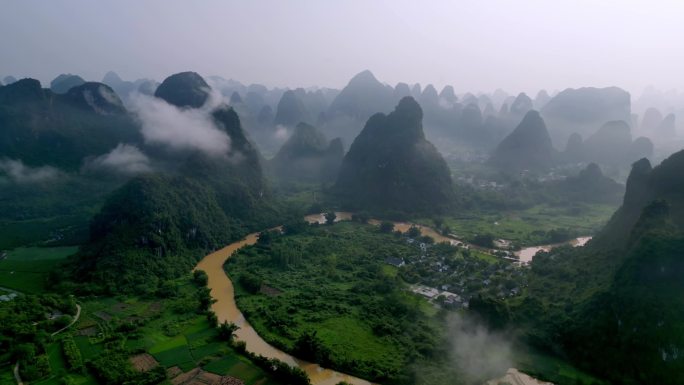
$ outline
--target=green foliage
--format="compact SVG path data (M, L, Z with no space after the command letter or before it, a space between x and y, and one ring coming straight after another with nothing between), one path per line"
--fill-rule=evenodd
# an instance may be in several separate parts
M70 335L62 339L62 349L66 359L69 368L74 371L83 371L84 366L80 351L77 347L72 336Z
M223 323L219 325L218 330L218 336L220 340L227 341L232 341L235 335L235 333L239 328L237 325L231 322L224 321Z
M91 225L91 241L79 253L75 274L82 281L89 281L97 284L101 290L124 292L141 291L146 292L154 291L161 282L183 275L208 249L215 248L245 234L236 221L227 217L218 205L215 193L200 182L186 178L148 175L134 179L112 196L103 209L94 219Z
M407 236L410 238L414 238L414 239L420 236L421 235L421 231L420 230L417 226L413 225L408 229L407 234Z
M394 228L394 222L384 221L380 224L380 231L383 233L389 233L393 232Z
M324 366L331 365L331 350L318 338L316 330L313 331L305 331L294 341L293 350L295 356L311 361L319 363Z
M381 233L373 226L341 221L332 226L310 226L303 232L274 239L268 249L257 245L245 248L229 260L226 266L228 274L238 278L236 287L236 301L248 320L266 340L280 348L307 359L375 381L400 382L409 376L407 365L417 360L427 360L433 354L440 331L421 310L420 300L407 293L402 281L389 277L383 270L384 261L388 256L407 257L416 252L401 238L397 239L391 234ZM280 250L301 250L299 263L282 264L277 256ZM256 290L256 284L243 283L244 276L274 288L279 294L266 294Z
M325 214L325 216L326 224L330 225L334 223L337 217L334 211L330 211Z
M356 213L352 214L352 221L358 222L364 224L368 223L368 222L371 218L370 214L366 212L359 212L361 213Z
M6 252L6 258L0 260L0 281L2 286L28 293L39 293L43 292L50 287L50 277L56 274L59 269L59 265L69 256L77 252L77 247L29 247L27 248L19 248Z
M202 312L205 312L209 310L214 300L211 296L211 291L207 286L198 288L197 294L199 306L199 310Z
M555 243L554 240L566 240L565 237L573 238L579 236L594 234L602 228L615 210L614 206L602 204L571 204L567 206L557 206L546 204L540 204L521 210L481 210L465 211L444 217L445 226L460 239L472 240L477 234L490 234L496 239L504 239L512 241L516 246L529 246ZM424 219L419 222L425 225L430 225L429 219Z
M196 285L200 287L204 287L207 286L208 280L208 276L206 272L202 270L194 270L193 273L193 280Z
M292 235L300 233L306 230L309 225L306 221L301 218L301 216L297 216L287 220L283 225L283 230L285 234Z
M661 173L667 176L673 170L682 170L684 155L676 154L651 171L647 162L637 162L629 179L624 203L601 234L586 247L578 249L565 248L537 256L533 261L527 297L510 308L512 320L524 329L530 342L551 352L567 355L583 368L616 383L634 384L648 382L663 384L677 384L684 370L684 363L676 346L684 346L682 323L684 319L683 285L681 279L684 269L681 251L684 246L684 229L680 215L683 205L681 183L659 178Z
M240 273L238 281L242 287L250 293L254 294L258 293L262 285L262 281L259 277L255 275L245 271Z
M48 357L44 354L36 356L30 361L20 361L20 374L22 379L31 380L36 380L44 377L50 374L50 367Z
M483 247L487 248L491 248L490 249L494 247L494 237L490 234L479 234L470 239L470 243Z
M112 114L101 114L76 95L57 95L48 90L41 89L38 81L31 79L23 79L13 84L0 88L0 124L3 128L0 138L0 153L11 159L20 159L26 164L32 166L50 165L63 169L75 171L79 170L85 157L103 154L108 152L120 143L141 143L142 139L138 126L132 117L123 113L122 109Z
M88 362L88 366L100 384L114 385L123 384L127 381L131 380L134 375L134 372L129 362L121 350L116 350L108 349L106 354L102 354Z
M54 295L19 295L10 301L0 302L0 352L10 352L17 360L31 363L35 357L45 352L49 334L63 327L61 323L48 317L53 314L74 314L76 310L73 298ZM0 353L1 358L3 353Z

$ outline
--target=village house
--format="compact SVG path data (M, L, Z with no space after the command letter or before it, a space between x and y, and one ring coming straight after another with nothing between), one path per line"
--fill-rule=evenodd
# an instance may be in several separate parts
M5 302L10 301L15 298L17 297L17 293L11 293L4 295L0 295L0 301Z
M391 265L391 266L400 267L405 266L405 262L403 258L393 257L389 257L385 259L385 263Z

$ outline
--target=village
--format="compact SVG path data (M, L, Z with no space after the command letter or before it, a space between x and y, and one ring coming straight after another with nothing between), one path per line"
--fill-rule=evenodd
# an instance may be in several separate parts
M385 263L398 269L399 276L409 283L411 292L424 297L434 304L446 309L455 309L468 308L470 299L479 295L502 299L519 295L526 284L527 267L522 265L512 258L502 258L475 250L463 244L452 245L445 243L436 244L409 238L405 241L415 249L416 254L406 258L390 257L385 259Z

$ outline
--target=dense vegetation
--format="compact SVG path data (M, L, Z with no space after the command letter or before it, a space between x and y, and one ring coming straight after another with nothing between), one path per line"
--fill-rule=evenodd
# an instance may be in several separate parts
M433 244L414 227L401 236L388 221L377 227L366 224L371 212L386 218L413 220L490 249L501 238L512 241L511 247L560 242L599 230L623 193L623 186L606 177L597 164L568 167L567 163L598 161L612 178L634 154L652 154L652 144L632 140L626 123L610 121L586 140L573 135L564 154L556 154L541 116L532 110L533 101L522 93L495 117L490 104L486 120L473 94L458 104L452 91L398 85L394 91L366 72L359 74L318 119L324 130L331 130L333 119L361 120L400 101L393 113L373 115L342 161L342 140L329 141L314 127L301 123L268 165L243 129L237 111L250 111L245 102L258 99L255 86L244 98L233 92L230 103L206 112L206 118L230 140L230 150L216 156L197 150L174 151L143 142L139 126L110 87L68 75L56 79L53 93L29 78L0 88L0 153L9 158L0 160L0 286L0 295L9 295L0 305L0 362L19 362L23 378L40 383L154 384L165 380L171 368L235 375L249 384L309 383L302 370L246 352L244 343L233 341L236 324L216 324L205 274L197 272L191 281L186 275L200 257L251 232L283 224L283 232L262 232L258 244L241 251L226 267L235 284L238 304L262 336L273 344L300 357L375 381L398 384L451 384L466 380L453 364L445 327L446 309L468 308L483 317L489 327L513 330L535 358L516 362L520 367L558 383L599 381L587 375L569 375L564 359L613 382L675 384L684 370L682 255L684 243L684 152L677 153L653 169L646 158L636 162L627 182L623 205L587 248L562 247L537 256L529 269L501 259L507 252ZM454 124L459 136L486 148L526 116L496 150L490 164L458 163L451 170L423 132L423 109L409 94L426 106L426 121L448 129ZM569 118L558 105L571 102L581 94L595 94L607 111L580 105L586 119L566 122L554 136L568 134L568 127L584 132L604 115L625 116L623 92L609 89L565 91L542 112L557 122ZM188 72L169 76L155 95L184 111L206 105L209 85L197 74ZM93 171L88 163L122 143L140 146L155 164L139 176ZM275 122L291 126L326 110L324 96L300 90L283 93ZM301 220L301 209L318 213L329 207L356 209L355 223L336 224L334 211L325 215L327 225L309 226ZM429 301L410 293L416 284L456 292L460 299L448 306L444 294ZM70 323L77 301L84 307L82 318L67 331L50 335ZM278 181L277 200L263 171L264 164ZM448 99L453 108L446 113L436 106ZM155 366L138 371L135 363L156 362ZM460 175L455 193L450 174ZM548 169L555 161L568 162L562 167ZM337 176L335 187L325 186Z
M341 222L333 226L325 225L286 230L287 234L263 233L257 245L247 248L231 259L226 266L227 273L238 283L236 299L240 308L260 334L271 343L303 358L375 381L386 383L409 383L415 374L412 364L429 362L440 363L442 334L441 323L431 317L434 313L426 303L406 291L406 284L383 267L386 257L410 257L415 251L405 240L391 233L383 233L375 226Z
M68 325L76 313L75 300L69 297L64 298L53 294L47 295L19 295L10 301L0 302L0 353L0 361L4 362L9 360L19 362L23 377L28 380L33 380L43 377L48 374L50 369L46 353L51 339L50 334Z
M56 335L49 334L69 324L76 312L74 298L54 295L20 295L9 302L0 302L0 344L2 361L18 361L22 378L38 384L67 383L93 384L158 384L182 374L192 377L204 373L215 378L226 376L239 378L246 384L308 384L308 378L300 371L277 361L246 353L243 345L234 342L231 335L222 335L223 327L216 328L215 317L207 310L211 302L206 286L206 275L200 272L191 278L186 275L182 278L166 282L163 289L151 296L80 298L81 313L77 323Z
M89 284L72 286L81 291L103 291L109 293L128 292L145 293L154 292L165 280L177 277L187 271L206 252L244 236L247 232L273 225L282 212L276 209L263 173L258 151L246 138L237 115L233 109L223 105L212 110L209 116L218 128L230 138L230 153L215 155L206 154L198 150L175 155L181 160L176 170L151 172L132 179L110 196L100 212L94 218L91 224L89 241L72 263L73 275ZM202 78L193 73L182 73L169 77L157 93L186 107L195 105L195 95L205 91Z
M214 249L246 234L238 221L229 219L218 204L215 192L193 179L158 175L150 175L137 178L128 183L110 198L103 209L92 221L90 243L82 248L75 267L77 275L83 280L77 289L81 291L88 291L83 282L91 282L107 292L134 291L141 293L154 291L160 283L189 271L206 250Z
M22 160L26 165L35 166L49 165L69 170L77 170L81 167L83 159L88 156L95 156L108 152L119 143L136 143L142 141L138 126L130 116L124 113L123 104L108 86L97 83L87 83L72 89L66 94L61 95L42 88L38 80L24 79L10 85L0 87L0 126L4 128L0 133L0 153L3 157Z
M680 151L652 170L646 162L637 162L628 181L625 200L608 225L587 248L575 249L561 249L537 256L532 265L528 294L524 299L511 303L511 313L504 311L489 313L496 319L509 319L525 329L529 342L552 352L570 357L579 365L617 383L635 384L647 382L677 384L684 366L679 350L684 344L681 322L683 318L681 296L674 293L682 293L681 278L684 268L681 253L683 227L679 214L682 208L682 185L674 175L681 174L683 155Z

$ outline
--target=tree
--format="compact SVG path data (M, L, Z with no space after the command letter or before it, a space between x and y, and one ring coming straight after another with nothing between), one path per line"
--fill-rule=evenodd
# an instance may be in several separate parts
M290 235L297 234L304 232L309 225L302 217L296 217L298 218L293 218L287 221L283 225L283 230L286 234Z
M158 288L156 293L158 297L165 298L170 298L175 297L178 293L178 287L174 281L167 280L162 282L162 284ZM206 286L207 282L206 273L204 275L205 277L201 286Z
M494 239L493 235L489 234L479 234L477 235L471 239L471 243L472 243L479 246L489 248L493 248L494 246Z
M407 235L411 238L417 238L421 233L420 229L417 226L413 225L412 225L407 232Z
M242 287L243 286L245 290L255 295L261 288L262 282L260 278L255 275L248 272L243 272L239 277L238 281Z
M444 225L441 230L442 235L444 236L448 236L451 232L451 230L449 226L448 225Z
M24 344L20 344L15 347L13 354L17 360L27 362L34 361L36 354L35 346L31 344L25 343Z
M224 321L218 328L218 336L220 340L227 341L232 341L235 336L235 332L240 328L237 325L231 322Z
M293 349L297 355L305 359L311 360L320 364L325 365L329 364L331 352L322 342L318 336L316 331L306 331L300 335L295 342Z
M362 212L358 213L352 214L352 221L367 224L370 219L370 215L368 213L364 212Z
M325 214L325 216L326 224L330 225L334 224L334 223L337 218L337 217L334 211L330 211Z
M419 238L421 242L428 244L434 244L435 241L434 240L432 237L425 235L426 236L422 236Z
M259 233L257 241L257 244L267 246L265 245L270 245L272 240L272 235L270 231L263 231Z
M434 223L436 228L439 229L441 228L444 223L444 222L443 218L439 217L435 217L433 220Z
M208 276L206 272L202 270L195 270L193 273L193 280L198 286L203 287L207 285L208 281Z
M197 294L199 303L199 309L203 312L209 310L211 305L211 304L216 301L211 297L210 290L210 289L206 287L202 287L198 290Z
M383 221L380 226L380 231L384 233L391 233L394 229L394 224L391 222L387 221Z

